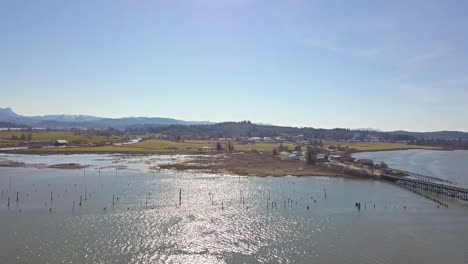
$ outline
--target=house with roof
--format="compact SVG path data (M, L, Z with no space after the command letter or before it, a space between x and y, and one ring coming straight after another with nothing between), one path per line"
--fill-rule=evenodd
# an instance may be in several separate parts
M61 139L57 140L56 140L52 142L54 146L68 146L69 144L69 142L65 140L59 140Z

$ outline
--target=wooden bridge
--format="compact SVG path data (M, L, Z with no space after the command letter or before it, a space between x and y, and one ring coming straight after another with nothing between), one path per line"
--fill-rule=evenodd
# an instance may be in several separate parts
M433 182L426 180L414 179L406 177L387 175L389 174L383 174L381 177L386 180L394 182L398 184L411 187L429 191L437 193L454 199L468 201L468 189Z
M401 170L397 170L407 175L408 177L423 181L426 181L438 183L453 185L455 185L457 184L453 182L439 177L428 176L412 172Z

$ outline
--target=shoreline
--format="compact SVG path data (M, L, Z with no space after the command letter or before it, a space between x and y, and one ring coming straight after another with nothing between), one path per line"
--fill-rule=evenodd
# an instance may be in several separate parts
M101 150L83 150L79 147L72 147L62 148L58 147L56 150L53 148L49 148L43 149L39 148L25 149L16 149L4 150L0 149L0 153L9 154L36 155L64 155L87 154L112 154L116 155L120 154L125 155L178 155L206 155L221 154L216 152L210 153L211 152L191 151L185 151L181 150L173 151L162 151L154 150L140 151L130 150L126 151L122 150L117 151ZM415 150L423 150L446 151L450 151L463 150L465 149L447 148L439 148L437 147L429 148L426 146L421 146L421 148L415 148L413 147L403 148L381 149L357 150L350 153L350 154L366 152L381 152L392 151ZM235 153L244 153L249 151L241 152L232 152ZM76 148L76 150L72 149Z
M150 166L148 169L153 170L169 170L183 172L200 172L214 174L230 174L238 176L276 177L287 176L322 176L348 178L374 178L362 171L354 171L341 168L327 164L307 164L303 161L282 160L277 156L272 154L249 152L239 152L237 153L219 153L203 154L193 153L187 154L191 158L178 160L172 163L168 163ZM44 168L67 169L83 169L85 165L73 163L45 164L29 164L22 162L6 160L0 163L0 167L10 167L27 168L34 167L39 169ZM154 155L185 155L181 153L143 153L139 154L135 153L128 154L122 153L104 153L110 155L138 156L143 155L147 156ZM64 152L59 154L66 155Z
M235 153L223 155L211 156L194 155L194 159L168 164L164 164L157 166L157 168L178 171L188 171L201 172L215 174L221 174L226 173L241 176L273 177L292 176L322 176L348 178L373 178L372 176L356 172L352 173L348 173L349 171L336 167L325 164L319 164L313 165L307 164L302 161L293 161L281 160L276 156L272 154L246 153Z
M463 149L457 149L439 148L432 148L434 149L426 148L396 148L394 149L386 149L368 150L359 150L352 152L351 153L351 154L367 152L383 152L394 151L413 150L418 150L437 151L448 151L465 150Z

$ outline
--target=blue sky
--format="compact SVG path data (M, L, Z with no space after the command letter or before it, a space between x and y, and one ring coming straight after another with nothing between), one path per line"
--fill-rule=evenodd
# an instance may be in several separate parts
M417 131L440 130L468 130L468 1L375 1L251 0L124 1L114 0L46 1L2 0L0 6L0 107L12 107L16 112L26 115L61 114L86 114L109 117L136 116L158 116L192 120L234 121L247 119L272 124L331 128L336 127L358 128L369 127L391 130L402 129Z

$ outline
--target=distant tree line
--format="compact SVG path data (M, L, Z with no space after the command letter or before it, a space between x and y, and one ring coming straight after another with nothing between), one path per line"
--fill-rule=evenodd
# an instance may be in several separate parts
M10 136L10 140L28 140L28 141L32 140L33 136L32 133L25 134L23 133L19 136L15 134L13 134Z
M423 139L410 140L409 144L425 146L429 146L440 147L448 149L468 149L468 140L462 140L461 138L457 140L453 140L435 139L431 139L421 138Z
M301 134L303 139L315 142L320 145L321 141L328 140L342 141L351 140L369 140L370 138L377 139L381 141L407 141L417 138L407 135L403 135L392 133L373 131L358 131L345 128L325 129L320 129L308 127L290 127L266 125L260 125L254 124L249 121L243 121L239 122L227 122L208 125L193 125L189 126L183 125L158 126L154 127L142 127L130 130L133 133L161 133L167 135L172 138L178 137L187 138L227 138L262 137L280 137L291 140Z

